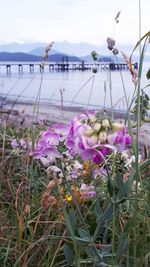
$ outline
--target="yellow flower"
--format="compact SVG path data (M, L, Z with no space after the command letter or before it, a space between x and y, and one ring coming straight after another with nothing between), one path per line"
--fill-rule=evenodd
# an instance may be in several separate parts
M90 161L88 160L83 163L83 168L87 171L85 172L90 172Z
M67 202L71 202L72 200L72 196L69 194L67 194L65 195L65 199Z

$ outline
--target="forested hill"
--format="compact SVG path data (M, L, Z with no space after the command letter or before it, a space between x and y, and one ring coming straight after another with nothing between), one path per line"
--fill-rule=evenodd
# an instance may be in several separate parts
M17 52L18 53L1 52L0 53L0 61L14 61L18 62L22 61L33 62L40 62L42 61L42 57L41 56L37 56L25 53ZM80 62L81 60L81 59L75 56L69 56L65 54L53 54L48 57L47 61L56 62L68 62L66 61L73 62Z

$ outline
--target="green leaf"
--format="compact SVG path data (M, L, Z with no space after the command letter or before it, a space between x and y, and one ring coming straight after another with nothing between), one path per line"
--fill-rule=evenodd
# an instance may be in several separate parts
M149 36L150 36L150 31L148 32L142 36L140 40L138 41L133 50L130 58L132 57L133 53L143 40L145 38Z
M126 197L127 195L126 189L126 185L123 180L123 175L120 173L118 173L115 180L116 181L116 185L119 190L120 194L121 192L121 197Z
M135 177L136 171L134 167L136 166L134 166L133 165L132 170L127 182L126 183L126 189L127 195L129 195L131 191L133 182Z
M73 264L74 260L74 255L72 250L71 247L66 244L64 246L64 252L65 256L68 266L71 266Z
M119 243L118 249L117 252L117 258L119 259L122 255L126 249L128 244L128 235L125 233L123 233L120 238Z
M80 237L86 240L86 241L90 241L91 240L89 236L89 233L85 230L81 228L78 228L77 230Z
M96 217L99 218L99 217L102 213L102 209L101 209L99 201L97 200L94 207L94 210L93 210Z
M114 193L114 186L113 182L109 177L107 184L108 192L110 196L111 197L112 197Z
M145 160L143 163L142 162L139 166L140 171L143 171L146 167L150 165L150 159Z
M75 232L77 220L76 219L75 212L73 210L69 210L68 215L68 217L70 221L73 231Z
M106 221L110 221L112 219L113 213L113 207L112 203L110 203L104 212L102 218L101 219L101 223L104 223Z
M150 79L150 69L149 69L146 75L147 79Z

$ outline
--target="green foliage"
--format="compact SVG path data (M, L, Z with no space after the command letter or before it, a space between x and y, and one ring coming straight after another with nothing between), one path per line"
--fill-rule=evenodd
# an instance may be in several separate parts
M142 124L144 122L149 122L150 120L148 117L148 110L150 109L149 96L142 90L141 89L140 99L139 97L140 105L140 124ZM129 111L134 114L135 126L134 124L135 128L137 125L138 109L138 99L137 95L134 102L134 106L132 110Z
M150 162L149 153L145 153L146 157L141 163L138 163L138 155L139 151L130 150L130 155L134 155L136 160L128 167L125 161L118 153L106 160L103 169L106 173L104 177L99 176L95 180L92 170L96 166L90 166L91 168L85 176L84 170L79 178L85 181L92 181L96 192L96 197L87 200L81 199L78 191L72 188L73 182L69 184L63 163L65 162L59 161L57 166L64 171L63 183L59 185L59 179L55 178L56 186L50 190L47 186L53 177L47 172L40 162L34 161L33 157L22 151L13 151L11 144L12 138L32 138L34 143L39 133L39 129L35 128L31 130L27 129L12 128L7 126L0 129L1 162L0 175L0 215L3 220L0 221L0 267L5 267L9 266L18 267L26 266L30 267L34 266L41 267L59 267L72 266L76 267L109 266L123 267L127 266L146 267L150 266L150 255L149 251L150 235L150 185L149 181L150 177ZM149 96L140 88L139 93L136 94L133 111L137 121L144 122L149 108ZM143 39L149 37L149 32L141 38L135 47L136 49ZM69 194L69 201L67 202L64 197L65 192ZM60 151L65 153L63 142ZM93 51L93 57L96 61L96 55ZM142 61L139 69L142 71ZM148 70L147 78L150 78ZM131 125L130 119L127 124Z
M150 69L149 69L146 75L147 79L150 79Z

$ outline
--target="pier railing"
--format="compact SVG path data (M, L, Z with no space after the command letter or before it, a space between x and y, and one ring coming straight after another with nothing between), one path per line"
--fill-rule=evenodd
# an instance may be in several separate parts
M80 70L82 71L91 70L96 67L97 71L104 70L126 70L128 69L128 65L125 63L102 62L96 63L96 64L92 62L85 62L81 61L83 62L71 62L67 63L61 62L60 63L48 62L45 64L45 70L50 72L55 71L71 71ZM41 72L43 71L43 67L42 69L40 62L33 63L27 62L29 63L20 63L22 62L16 63L9 63L5 62L7 63L0 63L0 74L2 69L4 70L5 69L7 74L11 74L17 66L18 72L18 73L22 74L24 73L24 69L30 73L34 73L37 69ZM138 69L138 63L134 63L132 64L134 69Z

